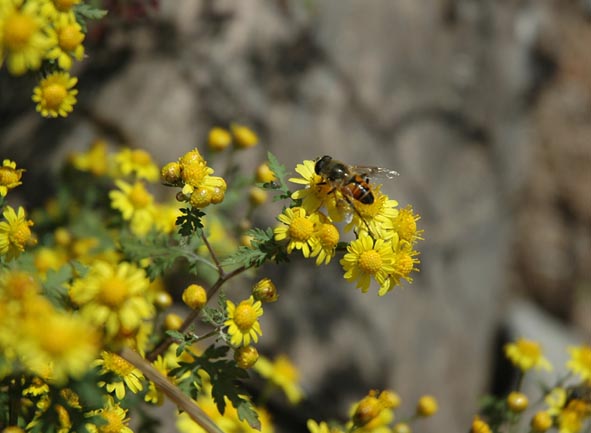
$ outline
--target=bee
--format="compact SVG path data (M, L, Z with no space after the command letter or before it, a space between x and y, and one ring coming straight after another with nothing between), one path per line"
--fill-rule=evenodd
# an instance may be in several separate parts
M315 173L323 178L322 184L329 185L330 189L329 194L339 190L347 203L356 213L363 220L358 210L355 206L355 201L365 205L370 205L374 203L375 197L370 184L370 177L383 177L391 179L400 174L396 171L384 168L355 165L349 165L334 159L330 156L326 155L317 159L315 163Z

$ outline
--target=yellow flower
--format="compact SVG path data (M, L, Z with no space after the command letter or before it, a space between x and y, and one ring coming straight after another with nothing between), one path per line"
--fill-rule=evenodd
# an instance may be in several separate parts
M587 382L591 385L591 346L584 345L577 347L569 347L568 350L571 356L570 360L568 361L566 365L569 370L575 374L578 374L583 380Z
M132 185L121 180L116 180L115 183L120 190L114 190L109 193L111 200L111 207L120 211L124 220L130 221L130 228L133 233L139 236L145 235L153 226L155 217L155 209L153 205L153 197L146 189L142 182L137 181Z
M416 267L420 262L416 256L420 253L413 249L410 243L406 241L398 241L398 233L392 239L392 246L394 253L394 270L390 276L390 290L396 286L401 284L401 279L404 279L411 284L413 280L410 273L420 270Z
M263 313L262 305L260 301L255 302L252 296L235 306L230 300L225 301L228 314L228 318L224 324L228 327L228 334L230 337L230 342L233 346L250 345L252 340L255 344L258 340L259 335L263 334L258 319Z
M73 89L77 82L77 78L71 77L69 73L65 72L54 72L41 80L39 86L35 87L32 100L37 103L36 109L44 117L67 117L69 113L73 111L73 106L77 103L76 96L79 90Z
M103 375L112 373L117 377L112 382L108 383L103 381L99 382L99 386L105 386L109 393L115 392L115 396L120 400L124 399L126 392L126 387L135 394L143 389L142 381L144 377L141 371L122 357L114 353L103 351L101 354L101 358L96 360L92 365L101 367L100 374Z
M0 167L0 196L3 197L7 196L8 191L22 184L21 180L22 174L25 170L16 168L16 163L8 159L5 159Z
M416 412L418 416L428 417L434 415L438 410L438 405L437 401L434 397L429 395L425 395L420 398L417 404Z
M344 208L340 206L338 211L348 216L349 213L352 217L351 222L344 228L348 230L355 227L358 234L367 234L378 238L389 239L394 235L393 224L393 220L399 215L397 210L398 202L389 198L387 195L381 193L378 187L373 190L374 196L374 200L372 204L364 204L358 201L350 199L351 203ZM352 205L356 209L351 209Z
M112 397L108 397L105 405L102 409L91 411L86 414L89 416L94 416L99 415L104 421L104 423L98 425L90 424L86 424L86 428L92 433L134 433L128 426L129 418L126 418L127 410L119 406Z
M295 405L300 402L303 397L303 391L298 382L299 378L299 372L286 355L278 355L273 362L264 356L260 356L253 368L264 378L268 379L274 384L282 389L290 403Z
M311 252L311 242L315 232L315 223L314 219L307 215L306 210L300 207L286 208L281 215L277 219L285 225L274 228L274 237L277 242L288 238L287 252L290 253L295 249L301 250L305 258L309 257Z
M399 210L397 216L392 220L393 228L398 234L400 240L413 244L418 240L423 240L422 236L423 230L417 230L417 222L420 218L420 215L414 213L411 205Z
M11 260L19 256L24 250L26 244L32 241L32 234L30 228L34 223L26 218L25 210L20 206L17 214L12 207L7 206L3 213L5 221L0 222L0 255L4 255L7 260Z
M233 124L231 127L232 133L234 137L234 142L237 148L244 149L256 146L258 142L258 136L249 128L245 126L237 124Z
M154 225L155 229L163 233L169 234L173 232L176 228L176 222L178 217L182 216L182 212L180 210L178 202L168 203L165 204L155 203L154 214L158 216L154 221Z
M310 241L311 252L310 257L316 257L316 265L328 264L334 256L336 252L336 248L340 238L339 232L336 226L330 222L330 220L321 213L317 213L319 220L315 230L315 234Z
M72 57L81 62L84 56L84 47L82 43L85 37L80 24L77 23L73 12L62 14L54 21L54 28L49 29L49 35L52 41L53 48L48 51L46 55L47 59L56 61L61 69L68 70L72 67Z
M492 433L492 431L489 425L478 416L475 416L473 420L471 428L470 433Z
M353 241L348 245L346 253L340 262L345 272L344 277L349 281L357 283L357 288L360 288L364 293L368 291L372 277L380 286L379 293L380 297L385 294L390 288L391 280L387 277L394 272L394 253L392 249L391 242L381 239L373 240L370 236L362 235L358 239Z
M159 178L160 175L158 167L153 161L149 153L141 149L134 149L124 148L114 157L119 170L124 176L134 175L139 179L145 179L150 182L156 182Z
M107 144L107 142L98 138L91 145L89 150L85 153L74 153L69 158L72 165L77 169L84 172L89 172L96 176L101 176L107 174L109 167Z
M44 278L49 270L57 270L66 263L67 259L65 252L60 249L46 247L42 247L35 250L34 263L35 267L39 273L40 276Z
M546 431L551 427L553 423L552 418L547 411L539 411L531 418L530 424L532 431L538 433L542 433Z
M532 368L551 370L552 366L547 359L543 357L541 348L538 342L520 338L516 342L507 344L504 348L506 356L513 364L524 372Z
M104 326L107 336L114 337L121 330L128 334L138 330L143 320L150 319L154 313L154 306L145 298L149 282L143 269L138 268L132 264L124 262L116 265L100 261L95 261L85 276L74 281L69 290L70 299L80 307L82 315L89 318L95 324Z
M221 151L225 149L230 145L232 141L232 137L229 131L223 128L219 127L215 127L210 130L208 137L208 145L211 150L217 151Z
M40 2L36 1L10 0L5 0L0 16L0 67L5 59L6 60L9 72L14 75L22 75L28 70L35 70L39 69L46 51L50 47L51 42L44 30L47 26L47 22L44 16L39 13Z

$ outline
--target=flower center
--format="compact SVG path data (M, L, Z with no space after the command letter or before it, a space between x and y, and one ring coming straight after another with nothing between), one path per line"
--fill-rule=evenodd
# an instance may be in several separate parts
M41 347L51 355L57 355L65 353L70 346L77 344L74 340L73 329L65 324L61 323L55 323L43 333L41 340Z
M328 248L334 248L337 244L339 240L339 233L337 229L334 225L330 224L322 224L318 232L318 236L323 247Z
M518 343L519 350L524 356L535 359L539 358L541 355L541 350L539 344L533 341L524 340L520 340Z
M9 167L0 167L0 185L7 186L19 182L21 177L17 171Z
M13 244L18 247L23 248L25 244L31 237L31 231L29 225L27 221L24 221L17 224L12 231L10 237Z
M65 87L61 84L53 83L54 84L49 84L43 87L43 98L48 109L58 109L67 95L67 91Z
M116 307L120 306L127 297L128 293L127 284L121 279L117 277L112 277L103 282L99 296L100 301L110 307Z
M308 219L304 217L295 217L291 223L289 229L289 234L291 238L297 241L306 241L313 235L314 231L314 224Z
M5 43L11 51L16 51L21 50L26 47L29 42L31 37L38 27L33 19L25 14L15 13L11 18L6 21L4 32L4 37Z
M150 196L144 188L142 184L138 183L133 186L133 187L129 193L129 201L133 204L134 208L138 209L146 207L150 202Z
M407 254L400 254L397 258L395 264L395 273L402 276L406 276L410 274L414 267L414 262L411 256Z
M59 46L65 51L73 51L84 40L84 36L76 26L72 25L68 25L60 30L58 39L59 41Z
M183 180L188 184L197 187L201 184L204 178L208 174L207 165L203 162L197 162L183 165L182 176Z
M382 267L382 259L380 255L377 251L373 250L368 250L360 254L358 263L360 269L366 273L371 274L376 274Z
M417 229L416 221L412 214L404 210L401 210L398 219L397 223L398 227L398 231L400 238L404 240L411 241L414 237L416 233Z
M131 374L135 367L130 363L126 360L120 356L114 353L105 352L103 353L104 363L104 368L109 371L113 372L119 376L124 377Z
M149 165L151 162L151 158L149 154L145 151L140 149L136 150L133 150L131 154L131 159L134 163L138 165L145 166Z
M252 305L247 302L241 302L236 308L234 314L234 321L239 329L242 331L245 331L251 328L254 323L256 322L257 318L256 312Z
M101 415L106 421L106 423L99 426L98 428L100 433L118 433L122 431L124 426L120 415L114 410L105 410Z

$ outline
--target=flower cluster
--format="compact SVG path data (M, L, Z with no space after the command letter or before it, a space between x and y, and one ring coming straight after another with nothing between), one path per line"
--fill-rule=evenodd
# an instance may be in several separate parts
M293 193L294 206L286 209L278 218L282 225L275 229L275 240L287 242L287 252L291 253L294 249L301 250L304 257L316 258L316 265L329 263L336 253L341 234L335 223L346 220L345 231L354 231L357 238L347 243L346 251L340 262L347 280L356 283L356 287L367 293L372 280L378 283L380 297L405 280L412 282L411 272L418 270L418 253L414 248L417 241L421 239L422 231L417 229L417 222L420 217L409 207L399 209L397 201L390 199L378 186L374 187L352 173L348 174L350 178L335 183L317 171L317 161L307 160L294 169L303 177L289 180L306 187ZM366 197L371 193L371 200L359 200L358 193Z
M591 418L591 346L585 346L569 347L570 358L565 366L572 376L570 385L565 385L565 379L559 380L554 386L544 387L542 396L537 401L543 401L546 407L542 408L537 407L529 416L529 425L532 432L543 433L554 427L561 433L578 433L584 430L585 425ZM537 341L520 338L516 341L506 344L504 348L506 357L519 372L519 379L514 389L502 400L490 399L489 404L484 407L482 416L475 416L471 428L471 433L490 433L501 428L503 423L514 425L528 412L529 406L529 398L521 390L524 378L530 371L539 369L552 370L552 364L543 356L542 347Z
M85 53L83 42L85 38L86 19L99 18L106 14L79 0L5 0L0 5L0 67L6 64L9 73L16 76L22 75L29 71L36 71L43 68L45 75L34 90L32 100L37 103L36 109L43 117L66 117L72 111L76 101L77 90L74 88L78 80L69 74L74 60L81 61Z

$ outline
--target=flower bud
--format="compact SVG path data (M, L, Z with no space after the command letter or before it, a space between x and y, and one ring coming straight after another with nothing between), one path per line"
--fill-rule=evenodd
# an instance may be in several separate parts
M546 411L538 411L533 417L530 424L533 431L538 433L542 433L546 431L551 428L553 423L550 414Z
M254 187L250 189L249 196L249 200L251 204L251 205L256 206L263 205L266 201L268 196L267 192L262 189L257 187Z
M177 162L171 162L162 167L161 172L161 180L163 184L173 186L177 186L181 181L181 165Z
M226 129L219 127L215 127L210 130L208 137L208 145L211 150L216 151L221 151L225 149L230 145L232 141L232 137L230 133Z
M157 292L154 299L154 303L156 307L162 310L167 308L171 306L172 304L172 298L168 292L164 291L161 291Z
M383 407L379 400L374 396L375 392L370 392L370 394L362 399L358 404L353 415L352 419L355 426L360 427L365 425L371 421L378 416L383 409Z
M203 208L207 206L211 203L211 199L212 195L210 190L207 188L196 188L191 195L190 200L190 204L194 207L199 209Z
M264 164L259 165L257 169L256 170L256 181L262 183L267 183L276 180L275 174L273 172L269 167L270 166L266 163L262 163Z
M167 330L179 330L183 323L183 319L178 315L173 313L168 313L170 314L167 314L164 320L164 328Z
M378 398L382 404L384 408L396 409L400 406L401 400L400 396L396 393L392 391L388 390L384 390L379 394Z
M425 417L431 416L435 414L438 409L438 405L436 399L431 396L427 395L421 397L418 402L416 410L417 415Z
M492 431L487 423L480 418L479 416L475 416L472 423L470 433L492 433Z
M527 409L528 405L528 399L526 395L520 392L514 392L516 391L510 393L507 397L507 402L509 409L513 412L518 413L522 412Z
M252 290L252 295L254 296L255 300L259 300L264 303L275 302L278 298L277 289L273 282L268 278L264 278L257 282L254 286Z
M256 134L252 130L247 127L242 125L235 124L231 126L233 135L235 140L235 144L237 148L245 149L247 148L254 147L258 142L258 138Z
M239 367L243 369L247 369L252 367L257 361L259 357L258 351L255 347L251 346L244 346L235 350L234 355L234 359Z
M185 304L194 310L198 310L204 307L207 302L207 295L206 291L202 286L195 284L191 284L183 291L182 295L182 299Z
M401 422L399 423L398 423L393 426L392 433L411 433L412 431L408 423Z

